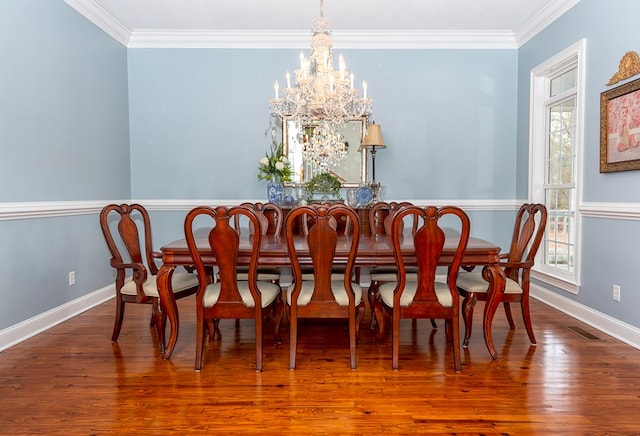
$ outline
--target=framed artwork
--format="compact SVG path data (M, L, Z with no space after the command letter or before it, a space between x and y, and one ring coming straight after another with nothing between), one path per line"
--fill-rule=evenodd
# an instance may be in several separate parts
M601 93L600 122L600 173L634 170L640 169L640 78Z

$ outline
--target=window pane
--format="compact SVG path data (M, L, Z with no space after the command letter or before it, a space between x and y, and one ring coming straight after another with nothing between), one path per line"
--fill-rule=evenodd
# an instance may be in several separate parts
M551 80L550 87L550 96L553 97L571 89L576 86L576 73L577 69L574 68Z
M574 175L573 171L574 167L573 162L573 156L569 155L570 156L563 156L559 165L560 177L559 183L566 184L572 183L574 179Z

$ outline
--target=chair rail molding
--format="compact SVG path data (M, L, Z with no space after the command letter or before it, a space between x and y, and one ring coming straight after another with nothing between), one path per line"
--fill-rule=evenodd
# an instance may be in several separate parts
M98 213L106 204L127 202L129 200L121 200L101 201L93 200L91 201L59 201L37 202L0 202L0 221L7 220L14 220L34 218L44 218L64 216L71 216Z
M233 205L248 201L257 202L265 199L128 199L118 199L116 200L61 201L27 202L0 202L0 220L10 220L67 216L98 213L106 204L117 203L137 202L152 210L186 210L204 204ZM523 199L474 199L470 200L454 199L395 199L395 201L409 201L417 205L457 205L466 210L489 211L504 211L517 210L519 206L528 201ZM583 217L623 220L640 220L640 203L606 202L582 202L579 209Z
M640 220L640 203L605 202L581 202L579 209L583 217L612 219L625 220Z

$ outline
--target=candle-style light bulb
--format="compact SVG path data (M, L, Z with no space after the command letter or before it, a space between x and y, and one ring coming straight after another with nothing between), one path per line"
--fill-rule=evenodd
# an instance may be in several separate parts
M353 91L354 88L354 75L352 72L350 75L350 86Z
M366 81L363 81L362 85L363 87L363 98L367 99L367 85Z
M276 80L274 84L275 98L278 99L279 97L279 82Z
M287 71L285 77L286 77L287 87L287 88L291 88L291 84L290 80L291 76L289 72L290 71Z

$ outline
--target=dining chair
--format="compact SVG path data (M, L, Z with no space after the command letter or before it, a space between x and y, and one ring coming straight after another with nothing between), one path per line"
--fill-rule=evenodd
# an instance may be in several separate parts
M274 283L258 281L257 276L258 259L262 237L261 224L257 214L251 208L240 206L229 207L223 206L214 207L200 206L188 212L183 225L188 248L198 273L199 283L196 299L196 346L195 371L201 370L205 337L205 324L210 325L212 320L229 319L255 319L256 371L263 371L263 325L265 317L273 315L274 320L274 334L276 343L281 343L279 328L283 310L283 306L280 287ZM248 236L252 248L247 273L247 280L238 280L238 250L241 237L232 222L238 214L247 218L257 231ZM194 234L194 223L200 228L205 222L213 222L206 238L219 271L219 281L213 282L197 246Z
M510 328L515 329L515 325L511 311L510 303L520 303L522 314L526 330L531 343L535 345L536 341L532 327L529 305L530 271L534 264L535 256L543 238L547 220L547 210L544 204L523 204L519 209L516 217L509 252L500 254L500 264L503 268L506 279L502 301ZM477 301L487 301L489 284L480 271L461 271L457 283L457 290L463 298L462 308L465 326L465 332L463 346L467 347L471 338L473 313ZM491 325L483 325L484 332L491 329Z
M351 279L353 273L360 233L360 223L357 213L351 208L342 204L329 205L314 205L300 206L289 213L285 222L285 232L288 251L293 274L293 281L287 289L286 305L290 324L290 369L295 369L296 363L298 320L302 318L348 318L350 360L351 368L356 369L356 342L359 336L359 325L364 315L364 302L362 298L362 288ZM299 218L305 219L310 218L308 232L302 236L306 241L313 268L313 276L309 280L305 277L298 259L298 248L294 235L295 221ZM335 259L335 253L339 238L349 249L344 272L338 279L332 269ZM349 235L340 235L335 225L336 218L344 215L350 219L354 231Z
M392 316L392 368L397 371L399 364L399 341L400 319L405 318L415 319L424 318L445 319L445 327L447 342L452 343L455 370L459 372L461 368L460 355L459 320L459 297L456 287L456 281L463 254L468 242L470 225L469 218L463 210L454 206L434 207L405 206L396 212L392 220L391 233L394 255L398 269L396 281L381 284L373 304L379 330L377 340L382 341L385 335L386 316ZM459 231L459 236L454 256L448 271L446 282L436 281L436 273L439 261L445 242L445 233L438 222L446 216L448 225L457 218ZM407 266L401 250L402 243L407 236L413 240L418 270L417 277L407 272ZM409 236L400 231L406 216L415 216L418 220L416 231ZM415 277L416 281L409 281L410 277Z
M390 234L392 225L393 216L401 207L413 205L409 202L376 202L369 210L369 220L370 234L375 235L383 235ZM387 266L378 266L370 268L369 272L370 280L370 284L368 290L368 301L372 312L370 328L374 329L377 321L373 309L374 301L380 284L386 282L392 282L397 280L397 273L398 269L394 264ZM416 281L417 267L412 267L408 266L406 269L409 281ZM415 232L417 225L417 219L412 219L412 232ZM404 232L404 222L399 226L399 232ZM432 319L432 326L437 329L437 324Z
M161 254L153 250L151 224L147 210L141 204L109 204L102 209L99 218L101 229L111 256L110 264L116 271L115 289L116 293L116 312L114 328L112 334L112 342L117 342L122 327L126 303L134 303L151 304L152 310L150 326L156 328L161 350L165 343L166 314L160 310L158 289L156 281L158 270L156 259L161 258ZM198 277L190 272L174 272L171 276L171 289L176 299L195 294L198 288Z
M330 218L330 224L336 231L338 235L349 235L353 233L354 229L353 221L350 215L342 213L337 213ZM305 215L302 219L302 223L301 227L304 235L308 234L310 228L316 220L311 215ZM345 274L345 265L332 265L332 280L341 280L343 275ZM302 266L303 280L313 280L313 266ZM359 284L360 281L360 268L355 266L352 276L352 280ZM314 207L322 205L327 207L331 206L331 203L312 203Z
M283 213L281 207L273 203L264 203L258 202L256 203L247 202L239 204L242 207L248 207L254 211L260 221L262 235L280 235L283 223ZM280 284L281 272L278 267L273 267L258 265L258 281L268 281L278 285ZM248 280L248 266L244 265L237 266L238 280ZM242 233L243 223L240 214L234 215L234 226L239 233ZM249 220L248 231L251 236L255 232L255 228Z

